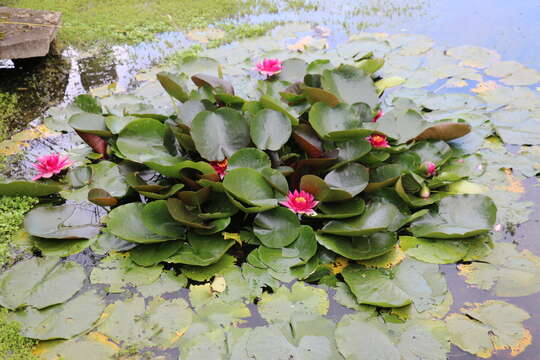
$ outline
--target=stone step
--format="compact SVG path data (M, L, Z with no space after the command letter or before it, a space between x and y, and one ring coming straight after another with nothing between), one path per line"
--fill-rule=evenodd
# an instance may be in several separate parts
M61 22L61 12L23 9L6 7L0 7L0 59L19 59L46 56L49 52L51 45L55 38Z

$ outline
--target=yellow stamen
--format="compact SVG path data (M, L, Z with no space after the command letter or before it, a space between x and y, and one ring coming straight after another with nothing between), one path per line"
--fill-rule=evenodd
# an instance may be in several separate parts
M308 201L303 197L298 197L294 200L298 203L305 203Z

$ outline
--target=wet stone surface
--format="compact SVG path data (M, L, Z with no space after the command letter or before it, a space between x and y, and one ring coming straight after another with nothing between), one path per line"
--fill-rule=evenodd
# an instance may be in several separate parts
M4 7L0 7L0 59L20 59L46 56L49 52L51 45L55 38L60 22L61 14L58 12L42 11Z

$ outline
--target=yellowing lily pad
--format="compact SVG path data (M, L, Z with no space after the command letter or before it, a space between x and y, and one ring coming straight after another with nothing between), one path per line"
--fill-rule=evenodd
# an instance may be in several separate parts
M446 322L452 343L460 348L481 358L489 358L498 351L505 350L510 350L512 356L516 356L522 353L532 342L531 333L521 324L530 317L526 311L514 305L499 300L489 300L479 304L466 304L466 307L461 309L463 314L454 313L447 317Z

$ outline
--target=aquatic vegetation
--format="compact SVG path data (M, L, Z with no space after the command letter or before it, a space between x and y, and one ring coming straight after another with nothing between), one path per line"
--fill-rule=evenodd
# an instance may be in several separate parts
M24 219L24 214L30 210L38 202L37 198L23 195L21 196L0 196L0 266L4 265L10 258L11 250L11 239L20 228Z
M17 322L11 321L7 319L7 309L0 309L0 360L37 360L38 358L32 353L32 349L36 342L37 341L21 336L19 332L20 326Z

